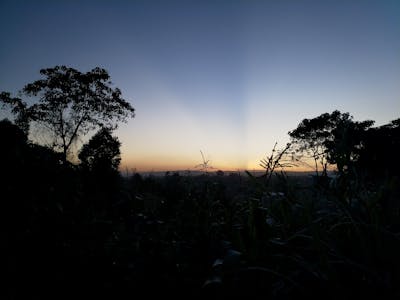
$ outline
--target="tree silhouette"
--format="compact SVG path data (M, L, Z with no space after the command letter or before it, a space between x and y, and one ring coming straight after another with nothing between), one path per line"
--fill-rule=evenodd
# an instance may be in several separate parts
M39 70L44 78L26 85L23 89L23 94L36 98L38 102L30 106L19 98L12 98L9 93L4 92L0 94L0 102L12 106L12 111L16 116L16 121L26 125L22 128L27 129L26 124L33 121L44 126L52 136L53 148L63 153L63 159L65 163L71 147L78 137L84 135L97 128L104 127L115 129L119 121L126 121L128 117L134 117L134 109L127 101L122 98L120 89L111 87L110 77L106 70L97 67L86 73L82 73L75 69L64 66L54 66L56 67Z
M113 137L109 128L102 128L85 144L82 147L77 157L81 160L80 168L84 177L82 181L83 190L86 208L89 212L99 216L107 215L112 208L113 203L115 203L116 195L118 192L120 180L118 169L120 161L120 143L117 137Z
M335 163L340 174L343 174L354 171L355 163L360 157L361 150L366 147L365 142L367 135L368 129L373 125L374 121L369 120L360 122L354 121L350 119L342 120L336 124L336 126L332 131L333 139L329 139L324 143L327 149L328 159L329 163Z
M121 160L120 153L120 146L121 144L117 138L111 135L110 129L106 128L102 128L90 139L88 143L83 145L80 151L78 156L81 161L82 166L86 169L93 171L98 171L117 170Z
M0 102L2 105L2 107L8 106L11 107L11 113L13 113L16 117L14 121L17 126L27 135L29 131L29 111L27 107L27 104L24 102L19 98L15 97L11 97L11 94L7 92L1 92L0 95Z
M9 172L16 173L19 166L24 162L27 149L27 137L25 133L18 126L14 125L10 120L5 119L0 121L0 138L2 142L0 149L0 159L3 172ZM5 179L9 180L11 176L6 176Z
M315 170L317 177L319 174L319 165L321 165L323 174L326 174L327 162L327 152L326 141L333 139L332 131L335 127L337 122L339 119L346 120L350 118L349 114L343 114L338 111L334 111L333 114L325 113L313 119L303 119L295 130L289 132L289 136L291 137L293 147L297 152L301 153L314 160Z
M358 159L355 166L370 179L384 179L388 177L399 175L399 169L396 160L400 151L400 119L396 119L387 124L374 128L370 128L364 133L362 141L363 148L358 149Z
M363 133L375 122L369 120L361 122L353 121L353 117L348 113L343 113L336 110L330 114L326 113L312 119L305 119L299 124L297 128L289 133L292 140L293 148L300 153L306 154L314 160L316 174L319 175L319 170L318 165L320 164L322 168L322 174L326 176L327 164L336 164L339 172L343 174L357 157L357 152L362 146Z

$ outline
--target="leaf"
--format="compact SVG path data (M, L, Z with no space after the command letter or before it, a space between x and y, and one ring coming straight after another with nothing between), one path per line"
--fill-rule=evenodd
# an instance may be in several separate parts
M238 266L240 263L241 258L242 254L240 252L230 249L229 249L223 259L223 266L226 267L231 267Z
M222 281L221 277L217 276L212 276L212 277L206 280L202 287L203 288L207 289L214 288L217 286L218 286L222 285Z

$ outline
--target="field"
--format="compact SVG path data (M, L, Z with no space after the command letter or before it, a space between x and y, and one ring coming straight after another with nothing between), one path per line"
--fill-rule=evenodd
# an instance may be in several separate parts
M284 173L274 173L270 180L259 175L232 173L186 175L172 172L157 176L134 174L123 177L115 173L88 175L74 167L38 164L43 157L30 162L23 175L10 173L5 185L8 196L3 212L8 230L8 296L13 299L74 298L112 298L133 297L142 293L149 296L159 294L187 297L199 296L210 297L246 296L276 299L286 299L301 296L340 299L398 296L400 263L398 177L388 178L372 186L337 180L332 177L318 177L306 174L288 176Z

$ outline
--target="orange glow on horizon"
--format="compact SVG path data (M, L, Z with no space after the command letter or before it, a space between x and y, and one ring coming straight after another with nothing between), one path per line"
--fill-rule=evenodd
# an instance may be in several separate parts
M130 160L123 160L120 166L120 171L123 172L127 171L144 172L184 171L200 171L204 170L199 166L200 160L174 159L169 158L164 160L159 158L149 158L138 161ZM226 163L226 164L211 163L207 171L212 172L220 170L227 172L246 171L244 170L260 172L264 170L259 164L259 160L252 161L249 161L246 166ZM315 172L315 168L304 166L285 167L283 170L287 172ZM333 171L337 168L333 165L328 166L328 171ZM280 171L281 169L277 167L276 171ZM318 171L321 172L320 165Z

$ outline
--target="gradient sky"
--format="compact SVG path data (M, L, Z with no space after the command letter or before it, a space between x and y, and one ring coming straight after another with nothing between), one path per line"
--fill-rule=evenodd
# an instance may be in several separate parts
M287 132L295 128L303 118L311 118L336 109L352 114L356 120L374 119L378 126L400 117L400 1L335 0L331 1L203 1L10 1L0 0L0 91L17 92L27 83L39 78L39 69L63 64L86 72L97 66L108 70L112 80L136 109L136 117L120 127L117 133L122 143L122 166L139 170L192 169L201 162L200 149L204 152L215 168L228 169L257 168L259 160L270 152L275 142L282 147L289 141Z

